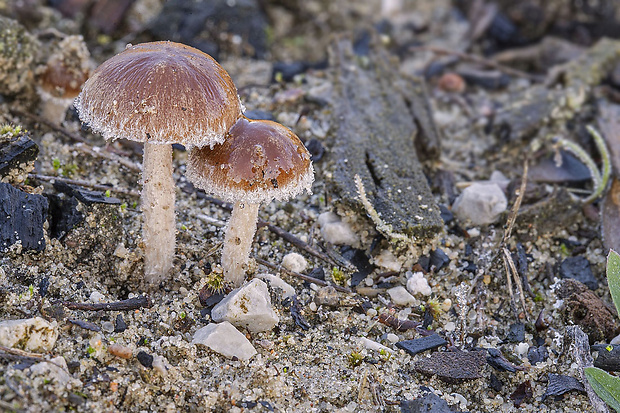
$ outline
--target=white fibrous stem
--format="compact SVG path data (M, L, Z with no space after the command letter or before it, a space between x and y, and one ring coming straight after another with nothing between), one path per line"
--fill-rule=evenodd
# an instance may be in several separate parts
M167 275L171 268L175 249L175 214L174 207L175 199L172 163L172 146L168 144L158 144L144 143L143 171L142 206L143 218L144 264L146 280L152 287L156 287L163 277Z
M259 203L242 203L238 202L234 204L230 219L227 225L222 255L222 266L224 270L224 280L229 283L234 287L240 286L244 281L249 254L256 229Z
M50 97L46 98L42 98L42 117L52 123L56 125L61 125L65 119L67 109L68 109L72 102L72 99L65 99Z

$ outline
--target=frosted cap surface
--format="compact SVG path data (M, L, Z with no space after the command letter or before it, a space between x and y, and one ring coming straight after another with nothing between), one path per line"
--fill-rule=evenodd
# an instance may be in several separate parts
M236 89L228 73L210 56L197 49L177 43L166 41L139 44L128 48L100 65L85 84L75 103L81 121L89 124L93 130L102 134L105 139L125 138L135 141L162 144L180 143L189 147L201 147L222 142L227 131L241 115L241 106Z
M254 203L267 202L273 199L286 200L306 190L310 192L314 174L308 151L296 135L287 128L275 122L260 120L249 120L243 117L232 127L223 144L208 148L195 148L190 150L187 166L187 177L198 187L228 202L247 202Z

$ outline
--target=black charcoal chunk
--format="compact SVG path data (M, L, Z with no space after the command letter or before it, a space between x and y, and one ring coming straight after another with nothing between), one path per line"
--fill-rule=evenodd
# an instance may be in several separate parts
M41 251L45 249L44 228L44 224L46 220L48 207L48 201L44 196L36 194L30 194L15 188L9 184L5 183L0 183L0 251L4 251L9 247L20 241L23 250L30 250Z
M402 341L396 343L396 346L404 350L408 353L413 356L421 352L443 346L447 344L447 341L435 333L429 336L410 340L406 340Z

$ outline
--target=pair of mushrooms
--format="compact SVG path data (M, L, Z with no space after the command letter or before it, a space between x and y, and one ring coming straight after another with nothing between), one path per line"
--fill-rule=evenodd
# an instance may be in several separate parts
M232 214L227 226L222 256L225 282L238 287L245 278L245 267L255 232L259 203L274 200L285 200L311 188L314 176L309 153L297 136L287 128L275 122L247 119L243 115L237 91L229 75L212 57L192 47L167 41L128 46L125 50L100 65L85 84L75 103L81 120L108 139L123 138L144 143L142 182L143 239L145 251L145 277L152 286L156 286L172 267L175 245L174 184L172 174L172 143L184 144L189 150L187 177L198 187L234 205Z

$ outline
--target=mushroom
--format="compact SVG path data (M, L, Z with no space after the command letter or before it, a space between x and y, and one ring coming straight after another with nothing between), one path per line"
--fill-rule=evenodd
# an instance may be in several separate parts
M82 37L73 35L65 38L59 42L57 50L50 55L45 66L39 70L39 75L37 91L42 101L42 116L49 121L59 125L64 121L66 112L80 92L80 87L88 78L90 70L89 63L90 54Z
M179 143L191 148L209 146L223 142L226 133L241 115L242 107L235 87L229 75L213 58L197 49L177 43L167 41L130 45L123 51L100 65L85 84L81 93L75 102L81 121L89 124L94 131L101 133L106 140L122 138L144 143L141 206L144 218L143 229L145 276L152 286L168 273L172 266L175 244L174 184L172 174L172 143Z
M310 192L314 174L308 150L294 133L287 128L275 122L260 120L250 120L242 116L230 130L223 144L215 146L211 149L190 149L187 165L187 177L198 187L213 195L233 204L232 214L226 228L224 244L221 258L225 281L235 287L241 285L245 277L245 270L253 237L255 233L260 202L268 202L274 199L280 201L289 199L306 190Z

